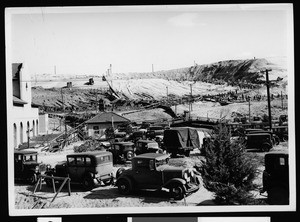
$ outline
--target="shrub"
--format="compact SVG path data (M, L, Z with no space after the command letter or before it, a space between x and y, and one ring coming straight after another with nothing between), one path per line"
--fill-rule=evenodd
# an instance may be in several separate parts
M242 139L232 140L229 130L226 126L219 125L215 130L207 144L205 152L206 158L203 162L200 170L203 178L204 187L215 194L215 200L217 204L224 204L228 205L233 204L249 204L253 199L253 195L250 191L255 189L256 187L253 182L257 174L258 163L249 158L246 154L244 141Z

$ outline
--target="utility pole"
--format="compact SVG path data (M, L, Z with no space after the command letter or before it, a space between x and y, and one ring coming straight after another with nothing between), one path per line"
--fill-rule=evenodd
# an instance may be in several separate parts
M251 107L250 102L250 96L249 98L249 124L251 121L251 114L250 105Z
M269 86L270 88L269 76L268 72L273 70L269 69L266 69L265 71L261 71L262 73L266 73L266 80L267 92L268 106L269 122L270 131L272 131L272 119L271 112L270 97Z
M192 107L192 96L193 98L192 89L192 84L190 84L190 102L191 112L193 110Z
M282 111L284 109L283 105L283 101L282 90L281 93L281 99Z
M166 92L167 102L168 104L168 86L166 86Z

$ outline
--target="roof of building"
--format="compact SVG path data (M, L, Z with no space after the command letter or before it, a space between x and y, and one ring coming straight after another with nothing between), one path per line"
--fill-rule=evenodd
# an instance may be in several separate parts
M27 102L23 100L18 98L15 96L13 96L13 103L16 104L27 104Z
M130 120L119 115L113 112L103 112L90 119L91 120L86 121L87 124L102 123L121 122L130 122Z

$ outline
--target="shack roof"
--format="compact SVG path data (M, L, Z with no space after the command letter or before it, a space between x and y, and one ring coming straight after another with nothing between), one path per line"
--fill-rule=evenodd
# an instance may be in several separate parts
M87 124L104 123L119 122L117 123L124 122L122 123L129 122L130 122L130 120L117 114L113 112L103 112L90 119L91 120L86 121Z

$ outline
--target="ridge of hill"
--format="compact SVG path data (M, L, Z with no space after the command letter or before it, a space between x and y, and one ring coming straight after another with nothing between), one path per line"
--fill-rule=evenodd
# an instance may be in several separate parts
M257 59L237 60L229 60L221 61L209 64L199 65L177 69L162 71L150 72L144 73L114 74L113 79L139 79L156 78L179 81L199 81L212 83L216 81L223 81L227 83L237 84L238 82L259 83L265 79L265 77L261 71L272 68L272 73L270 73L270 80L275 80L279 77L286 80L287 76L286 59L285 57L275 57L266 59L264 58Z

